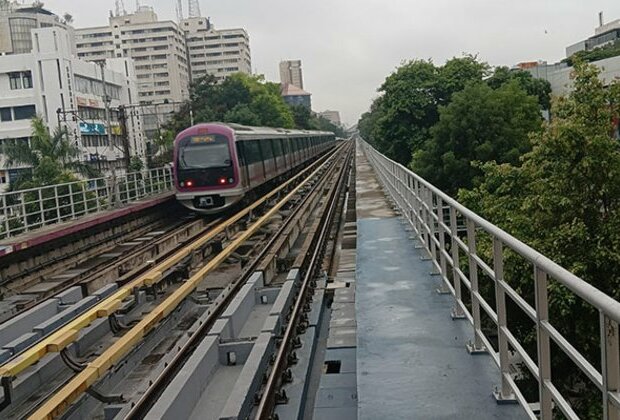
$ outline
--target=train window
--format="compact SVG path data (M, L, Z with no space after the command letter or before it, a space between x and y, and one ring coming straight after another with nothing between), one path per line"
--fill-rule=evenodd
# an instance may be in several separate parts
M274 155L273 154L273 150L271 144L271 140L267 139L266 140L262 140L259 142L262 153L264 160L273 159Z
M244 151L247 164L250 164L262 161L262 157L259 142L256 140L244 141Z
M277 156L282 156L283 153L282 148L282 144L280 139L274 139L272 140L272 144L274 151L274 155Z
M282 140L281 138L283 151L286 155L290 154L290 139L286 138L283 138Z
M180 169L199 169L228 167L232 165L232 161L229 146L229 141L226 136L219 134L210 134L212 135L191 136L180 139L178 147L178 160L177 164Z

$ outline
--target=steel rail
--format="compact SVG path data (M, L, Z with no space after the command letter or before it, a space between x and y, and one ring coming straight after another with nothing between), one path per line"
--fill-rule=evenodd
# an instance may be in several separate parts
M211 309L211 313L178 351L174 357L152 382L144 393L123 419L128 420L142 419L147 414L153 403L161 394L166 387L203 339L219 316L225 309L236 293L251 276L260 264L263 258L271 252L273 245L277 243L281 235L296 218L297 214L304 209L305 203L309 202L313 192L321 188L327 181L328 176L323 174L320 182L316 183L308 194L304 196L303 200L286 219L277 232L273 234L268 242L260 252L244 270L243 274L233 283L232 288L223 300L219 301L216 307ZM338 160L334 160L331 167L326 170L326 175L336 166Z
M310 167L319 166L299 184L290 191L284 198L274 205L245 231L238 236L225 248L200 269L134 326L93 361L89 362L87 366L32 414L29 419L52 419L60 415L92 385L134 348L151 330L176 309L179 304L191 293L206 276L230 256L246 241L253 235L305 186L321 169L326 162L324 157L319 165L314 165ZM104 306L97 311L110 316L120 305L120 301L112 300ZM273 196L293 180L289 180L267 196ZM308 171L304 170L294 178ZM232 218L238 220L239 215ZM230 219L223 224L229 224ZM156 275L161 277L161 272ZM267 199L263 198L261 202Z
M131 295L134 289L145 286L151 286L160 282L164 277L164 273L207 243L271 198L301 178L308 172L323 162L330 155L325 155L281 185L230 218L223 222L207 233L169 258L136 279L119 288L115 293L103 300L59 330L33 346L18 357L0 366L0 378L12 378L50 353L59 352L75 341L78 337L78 333L98 318L108 317L120 307L124 299Z
M344 184L346 171L350 167L349 163L351 158L353 147L350 147L338 178L330 194L330 198L326 201L327 211L324 211L320 220L320 233L314 237L311 247L313 249L311 257L308 262L298 295L274 362L260 399L256 413L255 418L262 420L268 420L271 416L276 403L276 391L283 373L290 348L292 344L297 324L305 302L310 283L315 276L322 260L323 249L330 232L334 214L338 205L339 194Z

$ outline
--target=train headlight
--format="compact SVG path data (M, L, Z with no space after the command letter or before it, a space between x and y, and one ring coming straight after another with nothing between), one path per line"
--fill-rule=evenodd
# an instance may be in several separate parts
M223 185L227 183L227 179L224 177L220 177L218 181L220 185Z
M185 183L187 187L192 187L194 183L193 182L192 180L187 180Z

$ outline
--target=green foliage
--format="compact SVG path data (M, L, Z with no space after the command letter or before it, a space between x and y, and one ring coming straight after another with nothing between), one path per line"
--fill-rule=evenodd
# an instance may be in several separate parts
M208 75L195 81L191 87L190 101L180 110L164 128L167 132L172 133L172 138L179 132L191 125L190 118L190 108L193 112L195 123L218 121L258 126L293 128L294 124L293 114L281 97L279 84L265 81L262 76L253 76L237 73L226 78L222 83L218 83L215 77Z
M132 156L130 160L130 164L128 170L128 172L137 172L141 171L144 167L144 164L141 158L137 156Z
M551 105L551 84L546 80L534 78L529 72L521 70L512 70L507 67L497 67L492 76L486 79L487 84L494 89L497 89L506 84L512 81L516 81L523 90L529 95L537 97L541 109L548 110Z
M521 155L529 150L528 133L540 129L542 119L536 98L527 94L516 80L501 85L495 90L481 82L473 83L454 95L450 104L439 109L439 122L430 130L431 137L413 154L412 169L422 177L450 194L454 194L462 187L469 188L475 185L477 177L481 176L481 171L473 162L479 161L483 162L492 161L517 164Z
M523 156L521 165L488 162L481 166L484 173L483 181L471 191L462 190L458 196L463 203L591 284L616 299L620 299L620 143L612 137L613 127L612 122L620 113L620 85L615 81L606 89L598 78L599 69L579 61L575 63L574 91L567 97L558 99L552 106L553 121L531 136L532 150ZM556 282L551 282L549 290L551 322L595 366L600 366L600 356L598 312ZM600 418L600 392L579 374L570 360L557 352L552 357L554 382L565 395L571 395L571 402L581 418ZM505 267L507 281L523 293L529 303L534 301L531 274L531 266L509 257ZM526 317L516 311L509 314L511 325L519 331L518 338L525 341L529 354L536 354L533 328ZM489 246L482 248L481 254L490 259Z
M319 129L318 122L310 110L306 107L302 105L297 105L293 106L290 106L291 111L293 116L295 127L300 129L317 130Z
M32 134L29 142L19 141L5 145L3 152L9 165L23 165L33 167L32 176L23 177L12 185L12 189L23 188L22 183L34 186L50 185L78 179L72 174L77 173L86 176L93 176L98 173L90 166L79 160L79 149L68 140L66 129L57 127L54 132L50 133L42 118L38 116L32 119Z
M617 41L612 44L607 45L588 51L580 51L565 59L563 61L572 67L577 61L588 62L592 62L608 58L615 57L620 55L620 42Z
M466 55L460 58L453 58L440 67L436 66L429 60L415 60L405 63L386 79L379 90L382 95L374 101L370 111L362 116L359 125L361 134L381 152L403 164L409 164L412 152L420 148L429 135L429 129L439 121L439 106L448 104L453 94L461 90L470 82L481 81L488 72L488 64L479 62L475 56Z

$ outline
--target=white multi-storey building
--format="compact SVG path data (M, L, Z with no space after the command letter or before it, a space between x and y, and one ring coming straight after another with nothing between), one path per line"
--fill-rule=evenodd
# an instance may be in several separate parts
M181 21L181 28L185 33L189 57L191 76L192 81L207 74L215 76L220 81L230 75L238 72L251 74L251 57L248 32L242 28L226 29L218 30L213 26L208 18L200 17L190 17Z
M120 58L106 60L104 66L78 59L72 53L73 45L70 35L65 28L51 26L31 30L32 42L32 51L28 53L6 55L0 56L0 142L28 141L32 131L31 118L36 115L40 115L52 131L59 126L66 126L69 138L80 149L83 160L106 172L113 167L123 170L127 150L132 155L144 156L145 148L140 118L134 115L128 116L125 121L119 117L119 109L132 102L137 93L132 60ZM7 183L25 168L7 168L5 160L0 160L0 182ZM110 125L106 119L104 99L109 99ZM113 143L108 143L108 130Z
M131 57L135 63L136 76L138 80L138 101L143 104L158 104L179 102L189 98L189 71L187 59L187 51L184 34L175 21L160 21L151 7L141 6L135 13L110 17L108 26L76 29L76 40L78 57L90 61L98 61L109 58Z

